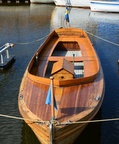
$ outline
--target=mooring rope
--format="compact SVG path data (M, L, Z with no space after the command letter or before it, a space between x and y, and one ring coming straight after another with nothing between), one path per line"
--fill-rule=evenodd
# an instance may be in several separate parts
M41 123L39 122L43 123L47 121L42 121L30 119L26 119L26 118L19 117L8 115L0 114L0 117L3 117L13 119L25 121L25 120L30 121L34 123L34 122L39 123L37 122Z
M104 41L114 45L119 46L119 44L115 43L105 39L95 35L91 33L86 31L89 35L93 36Z
M90 123L94 123L105 122L118 121L119 119L119 118L114 118L110 119L105 119L97 120L83 121L79 121L75 122L71 121L64 123L60 123L56 125L64 125L75 124L79 124Z
M45 35L45 36L33 41L27 42L14 43L14 45L24 45L33 43L38 42L47 37L48 37L49 34ZM115 43L100 37L91 33L87 31L85 32L88 33L88 34L97 38L104 41L114 45L119 46L119 44ZM1 48L4 46L0 47Z
M94 123L105 122L118 121L119 119L119 118L113 118L109 119L105 119L97 120L83 121L76 121L78 122L69 121L64 123L60 123L56 124L56 126L63 125L73 124L77 124L90 123ZM41 121L37 120L27 119L19 117L13 116L8 115L0 114L0 117L11 118L11 119L22 120L22 121L26 120L36 123L34 122L39 123L45 123L48 121Z
M38 42L47 37L48 37L49 33L48 35L46 35L43 37L33 41L29 42L24 42L18 43L14 43L14 45L24 45L33 43Z
M113 118L111 119L106 119L98 120L84 121L72 122L72 121L64 123L60 123L56 125L74 124L87 123L105 122L114 121L118 121L119 119L119 118ZM13 116L8 115L0 114L0 117L11 118L12 119L23 120L27 120L33 122L45 123L47 121L41 121L37 120L35 121L31 119L27 119L19 117ZM17 45L18 43L20 45L29 44L40 41L45 38L48 37L48 36L50 34L46 35L43 37L39 39L29 42L15 43L13 43ZM119 46L119 44L112 42L108 40L102 38L91 33L86 31L88 34L102 40L114 45ZM1 47L0 47L1 49L4 45Z

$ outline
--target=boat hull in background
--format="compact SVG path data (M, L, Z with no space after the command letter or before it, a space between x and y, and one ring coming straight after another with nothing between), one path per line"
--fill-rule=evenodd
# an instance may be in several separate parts
M95 11L104 12L119 12L119 2L107 1L91 1L90 4L91 11Z
M55 5L60 6L67 6L65 5L72 7L80 7L89 8L90 6L90 0L73 0L67 1L69 0L65 1L67 0L54 0Z
M37 3L35 4L39 3L46 4L51 4L55 2L52 0L30 0L31 3Z

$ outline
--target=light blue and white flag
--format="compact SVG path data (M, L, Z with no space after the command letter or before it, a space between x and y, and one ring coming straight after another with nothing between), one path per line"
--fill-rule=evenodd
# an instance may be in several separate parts
M51 105L52 104L52 100L51 96L52 98L51 93L52 85L50 83L50 85L47 96L45 104ZM58 110L57 107L55 97L54 99L54 106L56 110Z

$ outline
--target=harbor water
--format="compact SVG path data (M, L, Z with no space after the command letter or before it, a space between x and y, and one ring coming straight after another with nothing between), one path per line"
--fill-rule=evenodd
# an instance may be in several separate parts
M36 4L29 4L31 5L4 6L0 6L0 46L4 45L4 44L9 42L14 44L14 48L10 49L10 53L15 55L16 59L15 63L11 66L9 70L0 71L0 114L8 115L17 117L21 117L18 108L18 99L19 87L25 70L27 66L29 61L35 52L45 39L48 34L55 29L61 27L65 27L64 18L65 7L57 7L54 5ZM94 119L108 119L119 118L119 66L118 62L119 58L119 13L105 13L93 12L89 9L74 8L70 8L69 12L70 22L70 27L74 27L84 29L87 33L98 55L101 62L104 73L105 81L105 95L103 103L101 109ZM90 123L83 132L78 138L74 144L119 144L119 121L112 121L106 122ZM9 118L0 116L0 144L39 144L38 140L32 131L22 120L14 119Z

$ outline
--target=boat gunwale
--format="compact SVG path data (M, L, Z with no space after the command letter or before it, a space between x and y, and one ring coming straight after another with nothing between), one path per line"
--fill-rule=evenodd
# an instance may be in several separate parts
M82 77L80 78L71 79L67 80L58 80L54 79L54 85L57 86L64 86L75 85L88 83L93 82L97 75L98 75L100 68L99 59L88 37L88 36L84 30L80 29L78 29L78 34L79 32L82 36L83 34L86 40L87 40L94 55L92 56L95 58L85 58L85 56L80 57L76 57L76 62L79 58L80 60L78 61L83 61L84 63L88 61L91 62L91 61L95 61L96 65L97 65L97 69L96 72L91 74L92 75ZM67 32L67 29L61 28L56 30L55 30L49 34L48 38L45 40L43 44L39 47L37 51L32 58L29 64L27 69L28 73L28 75L29 79L30 79L35 82L39 83L43 83L47 85L51 84L50 83L50 78L43 77L31 74L30 71L32 66L33 66L35 58L36 53L40 54L42 50L49 41L50 41L51 37L53 37L55 35L59 36L61 34L65 31ZM61 40L58 39L56 43L53 46L48 57L47 56L47 61L51 61L48 59L51 59L52 56L52 59L56 57L50 55L52 55L52 53L56 47L57 43ZM77 31L77 29L75 28L67 28L72 30L70 31ZM68 57L64 57L65 59L69 59Z

